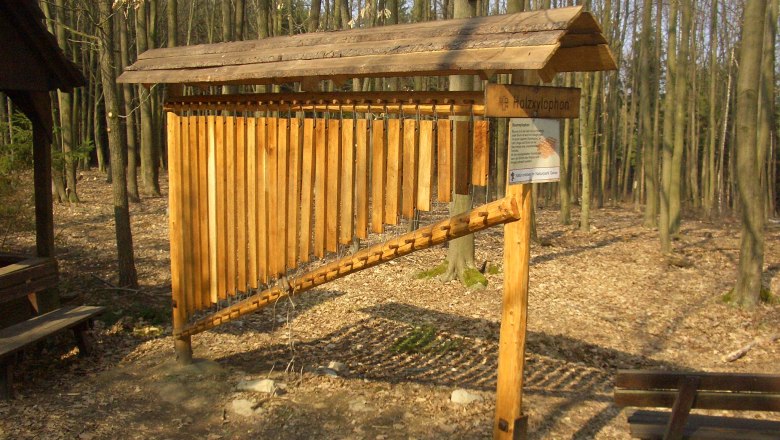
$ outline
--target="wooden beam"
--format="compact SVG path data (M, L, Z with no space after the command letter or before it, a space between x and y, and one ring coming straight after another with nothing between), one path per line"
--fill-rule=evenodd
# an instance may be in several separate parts
M415 251L425 249L497 225L514 222L520 218L521 214L516 200L512 198L504 198L470 211L403 235L360 251L351 256L345 257L290 280L284 289L278 285L263 291L218 312L197 321L176 332L176 338L188 337L266 307L285 297L299 294L331 281L345 276L409 254Z

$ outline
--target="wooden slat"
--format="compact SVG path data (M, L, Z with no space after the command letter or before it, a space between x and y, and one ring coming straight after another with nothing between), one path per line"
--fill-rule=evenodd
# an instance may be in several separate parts
M404 218L410 219L414 218L416 200L417 182L417 160L418 136L415 119L410 118L403 121L403 146L402 197L402 201L401 212Z
M451 120L447 119L439 119L437 122L437 198L438 202L450 202L452 199L452 180L453 176L452 163L452 127Z
M388 119L387 124L387 170L385 196L385 223L393 225L398 224L399 205L401 185L401 151L401 123L400 119Z
M318 258L323 258L325 255L326 241L326 236L327 180L327 142L326 133L327 119L317 119L315 128L315 205L314 247L314 255Z
M9 286L4 286L0 288L0 303L26 297L30 294L48 288L52 288L58 285L59 278L56 272L55 274L45 275L34 278L28 282Z
M288 156L288 183L289 181L287 208L287 268L297 268L298 254L300 199L301 146L302 130L301 119L297 118L290 119L290 126Z
M470 144L471 138L469 134L470 122L468 121L456 120L454 124L453 142L454 158L453 168L454 188L456 194L465 195L469 194L470 184Z
M431 203L431 182L433 175L433 134L434 122L430 120L419 120L419 149L418 166L417 205L417 209L424 211L430 211Z
M216 157L216 135L215 116L211 115L206 117L208 151L207 152L207 186L208 228L209 270L209 303L216 303L219 297L218 288L218 262L217 249L218 245L217 214L217 188Z
M279 257L279 247L282 242L279 227L278 216L279 204L279 199L278 187L279 183L278 152L278 118L270 117L266 119L266 154L267 160L266 165L267 179L266 184L268 223L268 249L269 277L275 277L281 272L283 261Z
M780 422L776 421L742 418L715 416L709 416L692 414L688 417L688 422L683 430L682 435L686 438L698 438L712 440L730 440L734 439L749 440L776 440L780 431ZM629 412L628 421L632 437L646 439L662 439L671 413L670 412L638 410Z
M247 200L247 231L248 279L249 285L253 290L259 287L258 241L257 237L258 229L258 224L257 220L258 214L258 171L257 167L258 163L257 152L257 119L249 116L246 120L246 148L247 190L246 194Z
M179 337L196 334L263 308L291 294L299 294L323 284L345 276L409 254L415 251L425 249L496 225L514 222L520 218L520 212L516 201L511 198L505 198L441 221L372 246L289 280L290 289L282 289L277 285L199 320L174 336Z
M198 117L194 116L188 117L189 138L186 147L189 155L188 174L190 189L189 196L189 213L191 224L190 234L192 255L191 276L193 280L193 289L192 293L193 307L193 312L202 309L202 301L203 281L200 275L200 271L202 260L202 254L200 244L201 230L201 226L199 213L200 191L198 179L199 175L198 163L199 153L198 124Z
M194 301L195 279L193 271L194 264L192 206L192 186L190 180L192 164L190 142L190 117L182 117L181 122L181 134L180 138L181 158L181 200L182 254L182 279L184 302L187 317L191 316L194 309Z
M258 274L261 283L267 282L269 275L269 258L268 237L269 233L268 224L268 199L269 195L268 186L268 171L266 118L257 118L256 127L256 136L257 174L256 178L257 182L257 237L258 259Z
M168 230L170 245L170 256L173 320L174 326L178 330L185 324L188 318L184 288L183 259L182 193L182 183L181 126L182 118L170 112L167 115L167 129L169 196L169 215Z
M774 374L715 373L689 372L676 372L645 370L619 370L615 382L615 387L619 389L627 389L650 390L656 389L663 390L677 390L681 381L684 377L694 375L700 378L698 389L704 391L718 390L723 391L770 392L780 393L780 375Z
M66 306L0 330L0 358L8 354L13 353L58 331L71 328L100 314L104 311L105 307L89 306Z
M217 279L217 286L218 298L222 300L227 297L227 220L227 163L225 139L225 131L227 123L226 118L222 116L215 116L215 147L216 177L216 203L217 257L217 271L215 275Z
M289 131L289 120L281 117L278 121L277 152L277 198L277 207L275 213L278 226L278 235L277 239L274 243L279 260L278 267L278 274L282 274L286 271L287 257L287 248L286 244L287 234L287 192L289 188L288 175L287 177L288 165Z
M341 176L340 181L341 193L340 197L341 205L340 209L339 234L339 242L343 244L347 244L351 242L353 237L354 215L353 207L354 201L354 171L355 167L354 154L355 147L354 136L354 119L344 119L341 123L341 150L342 154L341 161Z
M57 266L55 258L45 257L32 257L15 263L9 264L0 268L0 280L3 286L9 286L18 284L22 284L39 277L46 276L57 273Z
M694 400L692 408L705 409L743 410L762 411L780 411L780 393L731 392L698 391ZM642 407L672 407L678 394L676 390L656 391L645 391L617 389L615 393L615 404L621 407L625 406Z
M226 234L227 238L226 257L226 292L229 297L236 293L237 286L236 282L237 276L236 215L236 195L235 191L237 170L236 148L235 135L235 117L229 116L225 118L225 143L224 147L226 152L225 156L227 169L226 182Z
M327 183L326 250L330 252L338 252L338 227L340 204L340 176L341 150L340 146L341 140L341 120L334 118L328 121L327 179Z
M472 160L472 172L471 181L472 185L481 186L486 186L487 184L489 169L489 123L485 120L474 120L473 137Z
M356 207L356 218L355 222L356 236L361 239L366 239L368 235L369 209L369 181L368 156L369 152L368 147L368 137L369 133L368 126L368 121L365 119L358 119L356 125L356 150L355 173Z
M371 149L372 155L371 209L371 231L375 233L382 233L384 230L384 214L385 202L384 198L386 183L386 157L385 126L383 118L372 121L372 145Z
M207 126L205 116L197 116L198 138L198 154L197 165L198 173L197 177L198 185L198 213L200 229L199 235L200 261L200 266L199 275L201 280L200 303L199 309L208 308L211 303L210 259L209 248L209 215L208 194L209 188L208 183L208 156L209 150Z
M246 292L248 283L247 256L247 242L248 238L247 227L247 166L246 143L246 118L242 117L236 117L236 176L235 185L233 189L236 199L236 235L237 267L237 290L240 292Z
M314 188L314 119L308 118L303 120L303 136L302 153L301 182L300 249L300 258L303 263L308 262L311 254L312 228L312 213L314 196L313 192Z

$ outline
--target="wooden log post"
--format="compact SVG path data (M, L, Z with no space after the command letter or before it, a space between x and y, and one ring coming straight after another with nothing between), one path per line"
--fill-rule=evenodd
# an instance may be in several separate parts
M494 420L494 439L524 439L527 435L527 419L522 413L522 394L526 338L529 274L532 197L530 184L518 184L512 185L507 181L505 197L515 199L520 211L520 221L504 224L504 275L502 312L500 332L498 362L496 410ZM525 74L516 72L513 76L513 83L520 84L526 82Z

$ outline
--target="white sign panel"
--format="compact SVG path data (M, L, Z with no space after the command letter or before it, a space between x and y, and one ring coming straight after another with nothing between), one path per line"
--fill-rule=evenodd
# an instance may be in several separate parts
M560 120L544 119L510 118L509 141L508 176L510 184L560 181Z

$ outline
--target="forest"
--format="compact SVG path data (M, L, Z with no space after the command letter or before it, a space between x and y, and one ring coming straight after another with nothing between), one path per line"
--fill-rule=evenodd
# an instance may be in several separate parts
M117 83L117 78L149 49L236 41L505 14L581 5L597 18L618 67L614 72L558 73L549 85L581 89L579 118L561 120L560 182L533 184L532 237L523 413L528 416L529 438L624 438L630 430L612 395L618 369L691 370L746 373L778 373L780 272L780 106L777 31L780 18L780 0L131 0L36 0L61 51L83 71L88 84L69 93L51 92L54 126L51 150L57 256L62 302L100 304L108 310L91 331L98 355L82 358L62 339L44 346L45 356L20 356L16 377L20 396L10 404L0 401L0 438L159 438L459 438L488 438L493 428L504 274L513 269L501 266L502 233L496 229L469 236L469 243L435 247L335 281L309 295L291 298L198 335L193 346L200 359L190 365L177 365L170 350L175 334L169 219L171 215L166 102L172 96L299 92L303 84L186 86ZM22 253L34 248L32 195L33 139L31 121L0 91L0 252ZM514 84L511 73L492 75L322 80L317 86L324 92L482 91L487 83ZM426 219L444 219L505 195L508 120L491 117L489 182L452 203L437 202ZM381 243L374 237L338 248L338 255ZM386 230L398 238L420 226L414 219ZM271 392L244 388L257 381L270 381ZM468 404L454 403L456 391L469 398ZM542 79L522 74L532 84Z
M669 253L685 212L712 219L727 215L742 215L750 230L759 230L778 213L777 92L776 39L778 0L761 2L763 26L748 27L763 30L760 64L752 90L759 93L753 138L740 138L739 83L742 29L754 18L746 16L745 1L642 0L604 0L583 2L600 20L618 64L618 72L558 75L555 84L582 88L581 119L564 121L562 181L534 188L537 206L559 206L561 223L577 222L587 232L592 210L621 203L644 211L644 225L658 230L661 249ZM83 69L90 86L52 96L57 127L52 151L54 199L62 203L79 202L78 173L93 166L106 173L113 161L122 160L124 173L105 175L125 181L126 195L115 191L115 196L135 204L145 197L160 197L160 173L166 169L163 110L164 87L117 86L114 79L143 52L151 48L230 41L495 14L574 5L575 1L482 1L430 0L300 1L132 0L112 2L108 10L99 9L101 2L70 0L41 1L48 28L66 55ZM4 176L30 166L29 128L5 97L0 97L0 149ZM447 90L448 79L419 77L355 80L322 85L327 90ZM129 263L120 265L121 285L135 285L128 221L118 219L120 256ZM748 174L757 177L756 188L740 186L740 169L752 167ZM755 154L741 163L737 152L744 141L756 145ZM116 113L119 133L112 132L104 115ZM498 123L497 144L505 143L506 127ZM582 206L579 220L571 217L571 205ZM481 89L483 80L466 82L468 89ZM745 303L755 303L758 293L746 296ZM244 91L264 91L265 87L243 87ZM507 82L507 75L499 75L498 82ZM225 92L236 92L236 86L225 88ZM493 186L503 189L503 180Z

